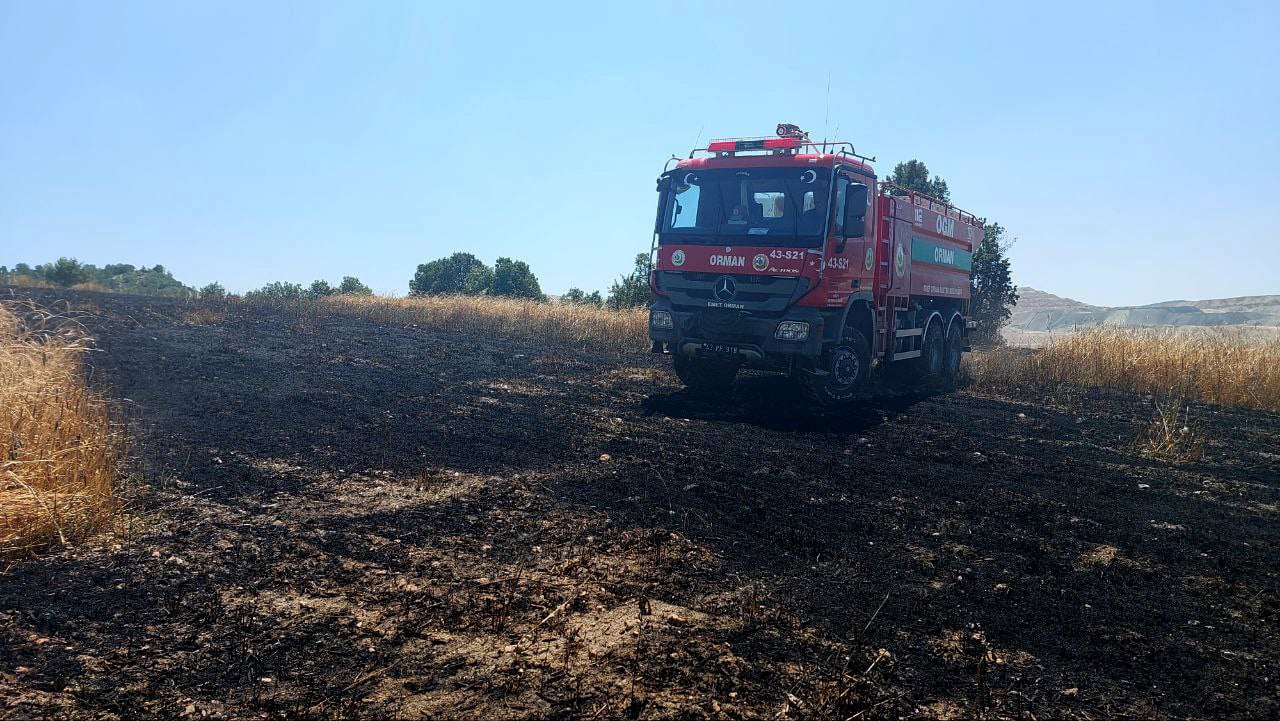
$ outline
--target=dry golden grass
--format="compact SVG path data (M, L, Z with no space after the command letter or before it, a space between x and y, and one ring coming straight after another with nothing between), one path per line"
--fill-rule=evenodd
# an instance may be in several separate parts
M969 362L969 372L978 387L997 389L1029 382L1064 382L1087 386L1098 386L1165 396L1187 398L1221 405L1280 411L1280 339L1267 339L1228 330L1190 334L1161 329L1103 328L1080 331L1056 338L1037 351L1007 348L975 355Z
M1184 462L1200 460L1203 456L1205 441L1202 431L1192 418L1190 408L1184 406L1178 398L1156 401L1151 422L1137 440L1137 444L1140 450L1149 457L1174 462Z
M208 325L218 325L222 323L226 320L226 311L207 305L196 305L193 309L183 313L180 317L181 322L187 325L203 326Z
M91 281L76 284L70 287L72 290L81 291L87 291L107 293L113 291L103 284Z
M83 374L83 355L88 347L87 338L76 323L26 307L0 304L0 558L24 555L57 540L65 543L106 521L113 507L113 487L121 445L111 423L104 397L87 387Z
M33 276L24 274L11 274L7 277L6 284L17 287L40 288L51 288L52 286L49 282Z
M590 347L620 352L643 350L648 347L647 334L648 314L644 308L625 311L614 311L588 305L536 302L522 299L460 296L389 298L374 296L334 296L318 301L322 309L363 317L382 323L433 328L444 328L484 335L497 335L562 344L575 347Z

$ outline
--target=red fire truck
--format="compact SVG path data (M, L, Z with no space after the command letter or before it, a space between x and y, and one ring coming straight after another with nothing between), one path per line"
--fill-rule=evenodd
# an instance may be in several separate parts
M649 327L654 352L672 354L675 372L688 388L706 391L728 389L741 367L790 373L822 405L838 404L858 397L867 388L873 364L918 383L944 383L954 378L968 341L971 257L983 235L981 220L951 205L878 179L870 163L847 142L814 143L795 126L782 124L776 137L716 140L666 168L656 183L660 196L656 218Z

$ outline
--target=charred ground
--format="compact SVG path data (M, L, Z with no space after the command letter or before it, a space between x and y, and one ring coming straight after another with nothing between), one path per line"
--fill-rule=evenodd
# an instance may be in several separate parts
M93 370L121 397L134 429L132 478L120 532L16 566L0 577L1 689L10 716L336 715L456 717L938 717L1273 716L1280 712L1277 581L1280 577L1280 416L1200 406L1191 413L1208 439L1203 461L1175 466L1141 456L1133 441L1152 414L1151 399L1064 387L989 397L971 393L883 398L835 413L813 414L782 378L746 377L729 401L704 402L679 391L662 360L642 354L608 355L249 305L210 311L178 302L82 294L101 348Z

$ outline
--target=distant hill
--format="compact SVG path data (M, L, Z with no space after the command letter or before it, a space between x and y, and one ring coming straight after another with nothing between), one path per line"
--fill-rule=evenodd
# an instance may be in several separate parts
M1280 295L1252 296L1191 301L1175 300L1140 306L1109 307L1095 306L1028 287L1020 287L1020 298L1008 325L1011 330L1025 332L1064 331L1074 328L1105 325L1131 327L1213 327L1244 326L1280 328Z

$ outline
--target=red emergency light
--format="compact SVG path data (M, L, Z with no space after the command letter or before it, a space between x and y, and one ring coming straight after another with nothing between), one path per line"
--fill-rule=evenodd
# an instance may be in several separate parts
M713 152L731 152L755 150L791 150L800 148L802 144L799 138L779 138L769 138L738 140L720 140L709 143L707 150Z

